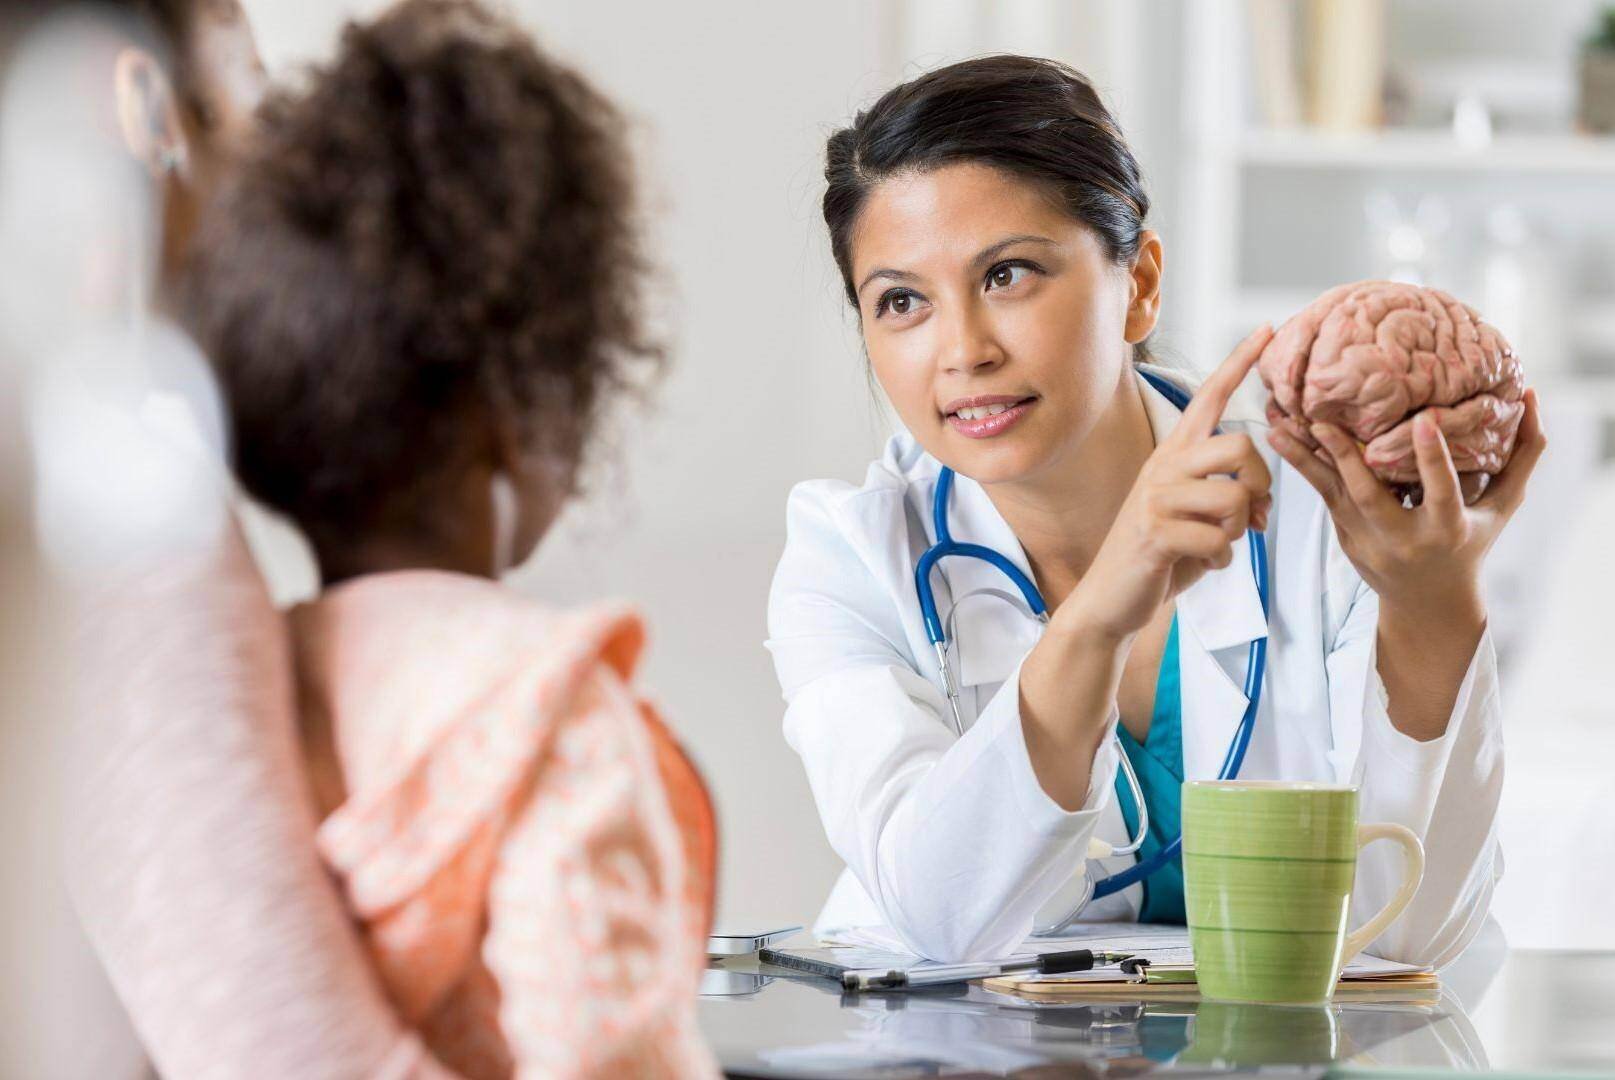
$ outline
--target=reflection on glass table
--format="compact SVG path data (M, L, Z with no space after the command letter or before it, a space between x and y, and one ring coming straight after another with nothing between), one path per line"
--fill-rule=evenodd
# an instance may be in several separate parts
M1032 1001L970 985L893 994L843 995L836 984L739 958L722 963L724 994L701 999L701 1022L729 1076L780 1078L820 1077L1019 1076L1023 1077L1186 1076L1253 1070L1285 1076L1353 1077L1403 1072L1511 1070L1517 1075L1615 1077L1615 954L1498 952L1484 961L1444 974L1444 987L1399 1001L1339 1002L1317 1007L1281 1007L1186 1001ZM760 978L741 990L740 974Z

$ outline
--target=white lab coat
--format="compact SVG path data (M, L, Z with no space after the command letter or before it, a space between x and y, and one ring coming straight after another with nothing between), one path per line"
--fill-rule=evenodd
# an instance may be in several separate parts
M814 929L823 937L851 927L888 926L917 953L944 961L1003 955L1077 896L1089 836L1125 843L1125 826L1113 795L1117 749L1107 738L1083 809L1066 812L1044 793L1029 762L1019 714L1018 666L1043 631L1003 574L978 559L945 559L933 578L939 613L948 624L966 731L956 736L915 594L914 563L934 540L930 512L939 463L901 434L858 486L833 480L800 483L788 499L788 539L770 594L768 643L786 701L785 738L802 759L829 841L846 865ZM1422 838L1426 851L1425 879L1410 906L1370 948L1386 958L1440 965L1454 958L1482 927L1502 862L1494 835L1503 761L1496 665L1490 634L1483 636L1464 678L1445 735L1421 744L1394 729L1374 660L1378 599L1340 550L1326 506L1307 482L1267 447L1259 420L1228 416L1223 431L1249 430L1275 474L1267 534L1272 615L1265 625L1244 537L1229 567L1208 573L1177 599L1185 777L1214 778L1248 701L1242 691L1249 642L1268 630L1268 661L1259 714L1241 776L1359 784L1361 822L1400 822ZM959 476L949 516L954 538L992 546L1030 572L1023 550L978 483ZM1352 904L1352 923L1363 923L1393 895L1401 877L1401 853L1381 842L1360 857ZM1087 919L1135 918L1142 890L1136 886L1088 906ZM1178 423L1179 410L1139 378L1157 440ZM1107 874L1132 862L1129 856L1107 860ZM1150 369L1187 387L1183 372Z

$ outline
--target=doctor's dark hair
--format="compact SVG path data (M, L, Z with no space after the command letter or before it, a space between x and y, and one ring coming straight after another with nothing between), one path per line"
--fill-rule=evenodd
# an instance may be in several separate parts
M1081 73L1055 61L1003 53L942 67L889 90L827 141L822 211L848 300L857 308L851 249L860 213L872 190L891 177L962 163L977 163L993 167L1042 187L1066 212L1093 231L1109 259L1122 264L1135 258L1150 205L1138 165L1120 130L1090 82Z
M631 169L620 115L580 75L548 58L512 24L468 0L406 0L372 22L347 25L334 61L313 70L303 89L277 92L264 103L254 145L206 216L186 288L185 319L219 374L233 419L235 468L249 492L300 523L318 550L384 532L436 537L456 527L450 498L469 470L512 449L555 480L557 501L573 493L585 447L614 391L638 386L641 367L657 368L663 353L641 328L642 261L632 209Z

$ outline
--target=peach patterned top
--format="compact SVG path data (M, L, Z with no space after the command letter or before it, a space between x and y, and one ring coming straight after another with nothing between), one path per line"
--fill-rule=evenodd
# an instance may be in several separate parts
M405 1022L415 1026L442 1064L468 1077L711 1076L717 1068L695 1025L695 998L712 911L716 849L712 808L696 771L630 684L645 637L642 622L627 609L603 606L567 613L551 611L493 582L450 573L411 571L367 576L336 587L290 613L305 747L323 813L317 844L363 931L376 971Z

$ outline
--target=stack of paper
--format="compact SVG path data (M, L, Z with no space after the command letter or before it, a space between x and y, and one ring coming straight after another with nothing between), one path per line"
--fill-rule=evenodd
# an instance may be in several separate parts
M1193 957L1186 928L1151 924L1095 923L1077 925L1059 938L1028 938L1013 956L998 959L1007 960L1072 949L1085 949L1125 953L1150 960L1147 980L1127 974L1115 966L1058 975L1011 975L988 980L983 984L989 989L1041 997L1090 997L1113 996L1192 999L1197 996L1193 973ZM1336 994L1336 999L1403 999L1431 993L1440 986L1432 969L1361 954L1345 965ZM905 950L894 932L885 928L860 928L836 933L827 944L857 947L846 954L855 958L862 950L878 951L885 959L869 966L927 966ZM908 965L890 964L890 959L909 958Z
M1075 925L1064 937L1028 937L1012 956L997 959L1022 958L1039 954L1076 949L1118 951L1149 958L1152 963L1193 963L1185 927L1145 924L1112 922ZM890 953L903 953L917 960L893 930L885 927L860 927L837 931L822 938L825 945L853 946Z

